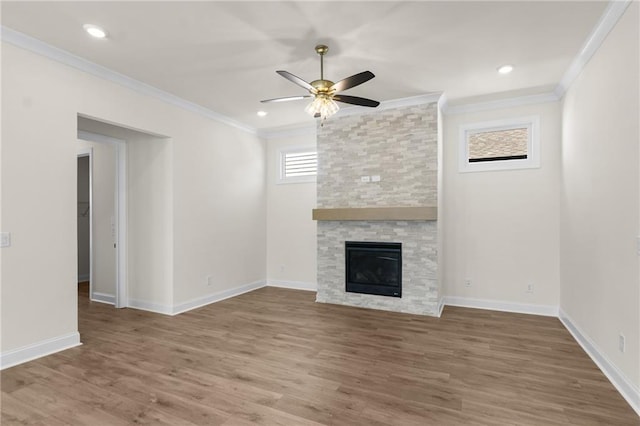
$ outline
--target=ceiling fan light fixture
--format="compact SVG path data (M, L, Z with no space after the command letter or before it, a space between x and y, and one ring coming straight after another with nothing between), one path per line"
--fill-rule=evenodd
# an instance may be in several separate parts
M338 112L339 108L338 104L329 96L319 94L315 98L305 109L306 112L313 117L319 116L323 120L333 115Z

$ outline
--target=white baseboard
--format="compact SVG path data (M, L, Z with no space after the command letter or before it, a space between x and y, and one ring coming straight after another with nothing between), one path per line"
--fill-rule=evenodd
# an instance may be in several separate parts
M623 397L640 417L640 389L636 386L608 359L587 334L583 332L567 314L561 308L559 311L559 319L574 338L600 369Z
M163 305L154 302L150 302L142 300L134 299L129 299L128 302L127 307L166 315L172 315L173 313L171 306Z
M115 305L115 297L114 295L96 292L94 292L92 298L91 296L91 301L113 305Z
M445 298L443 297L441 297L438 303L438 317L441 317L445 306Z
M558 306L552 305L527 304L483 299L470 298L453 296L444 296L444 305L482 309L518 313L557 317L558 315Z
M90 274L81 274L83 275L78 275L77 280L79 282L85 282L90 280Z
M295 281L279 280L275 280L269 279L267 286L274 287L293 289L302 290L313 291L317 291L317 284L313 283Z
M64 335L49 339L12 350L7 351L0 354L0 369L4 369L46 356L57 352L81 345L79 332L73 332Z
M234 288L215 293L188 301L174 306L171 315L176 315L191 310L213 303L236 296L264 287L266 284L265 280L258 281Z

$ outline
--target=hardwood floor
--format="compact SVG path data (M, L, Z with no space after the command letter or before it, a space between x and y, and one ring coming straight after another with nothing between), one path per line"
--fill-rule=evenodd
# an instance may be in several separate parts
M556 318L447 307L441 319L314 303L315 292L265 288L173 317L89 302L86 295L79 295L79 327L84 345L2 371L2 425L24 424L63 425L165 424L170 425L443 425L639 425L640 420Z

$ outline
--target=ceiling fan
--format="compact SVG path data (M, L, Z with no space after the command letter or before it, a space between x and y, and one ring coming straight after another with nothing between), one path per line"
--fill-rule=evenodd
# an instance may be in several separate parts
M336 113L339 109L337 102L369 107L377 107L380 103L377 101L360 97L338 94L341 92L359 85L375 77L373 73L369 71L365 71L346 78L335 83L329 80L324 80L323 69L323 57L328 51L327 45L316 45L315 50L320 57L320 78L309 83L302 79L284 70L275 71L281 76L307 90L311 94L307 95L294 96L263 100L262 103L281 102L312 98L314 99L304 110L314 117L324 119Z

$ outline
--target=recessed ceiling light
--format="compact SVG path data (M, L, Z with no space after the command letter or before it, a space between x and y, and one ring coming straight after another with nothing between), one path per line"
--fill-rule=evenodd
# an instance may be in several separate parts
M514 67L511 65L502 65L504 66L500 66L497 70L500 74L508 74L513 71Z
M265 117L268 113L265 111L258 111L257 114L260 117Z
M84 24L83 27L87 33L96 38L102 39L106 37L107 33L104 29L98 26L91 24Z

